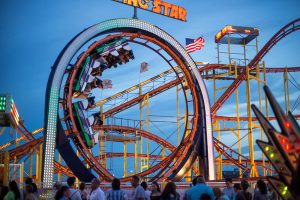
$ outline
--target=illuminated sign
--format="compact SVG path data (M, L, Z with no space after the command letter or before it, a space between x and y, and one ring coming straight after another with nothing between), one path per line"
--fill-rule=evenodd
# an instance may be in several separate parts
M15 123L18 127L19 123L19 115L15 104L13 100L14 99L11 99L11 103L10 114L11 116L14 120Z
M14 126L12 127L19 126L19 122L20 120L18 112L15 104L11 96L10 95L2 94L4 95L0 95L0 126L5 126L3 127L10 126Z
M159 0L113 0L113 1L127 5L139 8L145 10L162 15L175 19L180 20L185 22L187 13L186 9L177 5L176 5L166 2Z
M215 38L215 42L218 43L224 43L222 44L228 43L228 38L223 36L231 34L236 34L239 36L237 37L229 36L231 45L232 44L237 44L244 45L248 43L252 40L259 35L259 31L257 28L251 27L233 26L225 26L220 32L216 34Z
M0 96L0 112L5 112L6 108L6 96Z

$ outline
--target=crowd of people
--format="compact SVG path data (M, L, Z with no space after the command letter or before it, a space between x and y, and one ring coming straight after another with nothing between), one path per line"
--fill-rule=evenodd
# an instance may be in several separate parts
M87 189L85 183L80 183L78 188L75 187L76 177L68 177L66 186L58 182L54 185L54 195L53 199L58 200L182 200L180 199L187 200L277 200L278 198L275 191L271 190L263 180L258 180L254 192L249 190L250 185L246 180L242 180L241 183L234 183L233 185L232 179L228 178L225 181L225 186L222 190L220 187L209 187L202 176L198 176L192 180L192 187L180 194L179 189L178 191L174 182L170 181L164 184L162 191L159 184L155 181L151 183L150 188L145 181L141 182L139 177L135 175L131 177L131 185L133 189L129 190L125 190L121 189L121 183L119 179L115 178L111 184L111 189L103 191L100 186L100 179L94 178L91 182L90 189ZM0 199L9 200L35 200L39 199L39 192L36 185L31 178L27 178L25 182L24 190L19 190L17 183L14 181L10 181L8 187L3 186L1 189Z
M2 186L1 189L0 196L0 200L4 199L5 200L38 200L39 195L37 186L33 181L31 178L26 178L25 183L24 189L22 190L19 189L17 182L13 180L9 182L8 187L6 186Z

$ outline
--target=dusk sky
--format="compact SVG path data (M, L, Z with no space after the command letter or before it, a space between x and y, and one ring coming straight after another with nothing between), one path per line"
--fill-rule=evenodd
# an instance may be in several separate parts
M73 37L84 29L92 25L108 19L132 17L134 8L107 0L74 0L54 1L47 0L43 1L35 0L20 1L14 0L1 0L0 5L0 55L1 59L0 88L0 93L7 93L11 94L16 103L20 115L25 121L26 127L31 131L43 126L46 85L51 67L61 50ZM185 38L196 38L202 35L206 41L204 49L191 54L194 60L212 63L217 63L217 52L214 37L224 26L231 25L253 27L258 27L260 31L259 39L259 49L282 27L291 21L299 17L300 0L287 0L269 1L263 0L241 1L235 0L223 1L213 0L209 1L191 0L169 0L168 2L187 8L187 22L182 22L138 9L138 18L147 21L161 28L176 38L181 44L185 46ZM149 73L141 76L142 81L167 69L165 65L153 54L149 54L147 50L136 47L137 59L133 62L121 73L115 72L112 78L115 84L115 88L103 96L108 96L139 82L139 63L147 61L150 65ZM300 65L300 30L281 40L268 54L264 59L267 67L291 67ZM284 107L282 74L268 76L268 84ZM291 86L291 106L295 103L300 94L299 90ZM236 105L228 101L227 105L219 114L231 114L232 108ZM241 105L241 113L245 113L245 93L241 93L240 101ZM212 102L212 82L206 82ZM250 48L247 53L250 60L255 54L255 50ZM12 140L6 131L3 141ZM299 72L292 74L296 80L300 80ZM257 94L253 92L253 102L257 101ZM293 113L299 114L300 110L298 106ZM125 81L118 85L116 81L120 79ZM130 73L129 69L134 69L134 76ZM154 68L159 65L163 65L159 70ZM164 97L160 96L160 101L164 103ZM229 139L224 134L224 140ZM240 89L243 90L243 84Z

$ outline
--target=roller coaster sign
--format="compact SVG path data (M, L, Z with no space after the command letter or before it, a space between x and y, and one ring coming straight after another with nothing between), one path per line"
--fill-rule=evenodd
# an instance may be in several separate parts
M112 0L119 3L120 3L138 8L149 11L155 13L165 16L182 21L186 22L186 18L187 12L185 8L166 2L159 0ZM151 3L149 2L152 1Z

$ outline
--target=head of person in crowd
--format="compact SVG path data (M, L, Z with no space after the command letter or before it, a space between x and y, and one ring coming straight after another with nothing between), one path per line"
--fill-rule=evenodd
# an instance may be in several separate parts
M60 182L56 182L54 185L54 189L57 191L61 189L62 185L62 183Z
M60 200L64 197L66 199L68 199L70 196L70 190L68 186L63 186L60 188L61 189L57 191L55 195L55 200Z
M241 187L243 191L246 191L248 189L249 185L249 184L246 180L242 180L241 183Z
M38 189L36 183L32 183L31 186L32 184L32 192L34 193L38 192Z
M68 177L67 182L67 183L70 188L74 188L76 179L75 177Z
M205 180L203 176L197 176L197 184L200 183L205 184Z
M143 190L147 190L148 187L147 182L143 181L141 184L141 186L145 189Z
M93 180L92 178L91 185L91 189L93 190L97 189L100 185L100 180L98 178L94 178Z
M241 191L242 190L241 185L242 184L236 183L233 185L234 190L236 193Z
M209 195L204 193L204 194L201 195L200 200L212 200L210 196Z
M162 199L167 199L171 197L171 195L176 196L176 186L174 182L168 182L165 187L162 193L162 196L161 194Z
M135 189L139 184L139 180L140 180L138 176L135 175L131 177L131 184Z
M27 194L33 193L33 186L31 184L27 184L25 187L25 190Z
M120 190L120 184L121 184L119 179L115 178L114 178L112 182L112 189L115 190Z
M25 184L27 185L31 185L33 182L33 181L31 177L27 177L25 180Z
M257 182L257 187L261 194L267 194L267 188L266 183L262 180L260 178Z
M154 182L152 182L151 186L151 190L154 191L161 192L159 185L155 180Z
M194 177L192 181L192 186L195 186L197 183L197 177Z
M84 182L81 182L79 185L79 190L83 191L84 189L85 191L85 187L86 187Z
M0 199L4 199L4 198L8 192L9 190L10 189L6 186L1 186L1 188Z
M20 192L17 184L16 181L12 180L14 181L10 181L9 184L8 188L9 186L9 191L13 192L15 196L15 199L20 199Z
M225 182L227 188L231 188L232 186L232 179L231 178L227 178L226 177Z
M219 199L223 194L222 190L218 187L214 187L213 190L214 194L216 199Z

